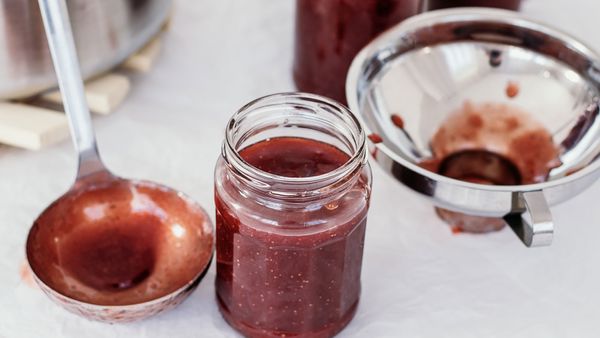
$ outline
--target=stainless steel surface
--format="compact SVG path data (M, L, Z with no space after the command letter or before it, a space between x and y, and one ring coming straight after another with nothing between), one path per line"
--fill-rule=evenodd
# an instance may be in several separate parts
M79 167L77 175L78 180L92 174L105 172L106 176L112 176L102 163L98 152L89 109L87 105L80 69L73 38L73 34L69 19L69 14L64 0L40 0L39 2L49 46L62 95L65 109L68 117L72 137L79 156Z
M600 176L600 121L596 107L600 85L599 58L596 53L573 38L548 26L528 20L513 12L489 9L454 9L426 13L412 18L389 30L362 50L353 63L347 79L347 97L350 108L359 115L368 132L380 134L384 142L368 145L377 151L377 162L404 185L429 198L439 207L474 215L500 217L530 212L533 222L511 222L512 227L522 227L517 231L526 245L544 245L550 243L552 230L551 221L543 205L560 203L580 193ZM430 139L443 121L464 101L512 103L533 115L552 135L554 143L561 146L561 166L553 170L547 182L527 185L493 186L469 183L445 177L422 168L416 164L431 156ZM508 81L517 81L522 88L517 98L508 98L504 90ZM391 121L391 114L402 114L405 126L401 131ZM502 60L498 65L494 59L499 56ZM547 202L540 202L542 194Z
M167 187L150 182L127 180L114 176L103 164L99 155L89 110L86 101L67 8L65 0L38 0L49 45L74 143L79 155L79 165L77 177L71 189L42 212L30 230L26 246L27 258L35 279L45 293L54 301L69 311L89 319L112 323L139 320L177 306L193 291L205 274L212 260L213 244L212 226L209 217L203 209L185 195ZM172 260L163 274L165 285L153 289L175 288L171 291L160 293L155 298L145 299L153 288L145 289L140 300L139 295L126 303L98 303L91 301L102 294L102 290L86 285L75 293L67 293L66 289L73 290L77 287L64 282L68 280L77 280L77 276L72 276L62 271L59 278L54 278L44 270L61 271L65 263L55 254L42 255L45 244L56 249L80 227L105 227L116 219L134 217L138 210L134 207L141 199L151 207L139 207L145 215L156 213L173 224L160 241L168 247L162 255L181 263L185 268L175 267ZM78 214L74 211L69 216L59 209L80 211L95 204L104 205L106 196L93 194L93 190L112 185L132 193L126 203L129 214L110 215L104 211L100 213L99 219L107 219L86 224L75 219L68 228L63 226L69 222L56 221L53 217L44 218L57 212L62 217L74 217ZM192 278L186 278L182 281L173 277L179 274L191 275L186 272L189 267L194 274ZM168 200L161 202L156 194L170 194ZM110 296L123 299L126 294L120 290ZM169 238L192 239L186 242L182 241L169 243ZM41 255L49 261L36 259L36 255ZM154 270L146 279L150 279L155 275ZM176 228L180 235L171 235ZM205 262L201 253L207 253ZM198 270L194 270L194 265L198 265ZM89 298L77 298L84 295ZM155 283L160 284L162 279Z
M107 70L121 62L130 54L141 47L155 34L159 31L162 24L169 14L172 0L68 0L68 6L73 18L75 41L82 66L82 73L86 79ZM33 0L0 0L0 26L2 30L0 37L0 99L27 97L56 86L57 82L53 71L37 2Z
M529 214L531 220L527 220L519 213L509 214L503 218L524 243L527 247L546 246L552 243L554 227L550 210L542 190L536 191L522 192L515 194L518 199L518 203L523 203Z

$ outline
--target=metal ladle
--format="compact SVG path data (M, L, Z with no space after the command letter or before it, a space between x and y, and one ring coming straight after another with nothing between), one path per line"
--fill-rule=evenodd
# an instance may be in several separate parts
M70 190L45 209L32 226L27 241L27 258L38 284L55 301L71 311L88 318L107 322L130 321L146 317L177 305L192 292L210 265L213 249L213 226L203 209L179 192L151 182L125 180L114 175L105 167L100 158L85 96L65 0L40 0L39 4L74 143L79 155L79 165L76 179Z

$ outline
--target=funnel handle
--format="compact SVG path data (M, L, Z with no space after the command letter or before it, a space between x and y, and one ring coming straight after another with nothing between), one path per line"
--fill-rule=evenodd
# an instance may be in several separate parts
M552 216L547 202L542 190L537 191L521 192L515 193L515 208L512 209L519 211L505 215L504 219L526 246L529 247L548 246L552 243L554 227ZM523 218L523 211L529 212L531 222Z

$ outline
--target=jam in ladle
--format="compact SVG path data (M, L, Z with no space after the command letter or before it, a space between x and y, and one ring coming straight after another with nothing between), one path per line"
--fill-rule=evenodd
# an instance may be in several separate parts
M79 167L76 180L70 190L45 209L32 226L27 241L27 258L38 283L49 296L69 310L92 319L114 322L135 320L154 314L178 304L192 291L206 271L212 258L213 244L213 229L208 216L203 209L179 192L151 182L127 180L114 175L106 169L100 158L85 97L65 0L39 0L40 7L74 143L79 153Z

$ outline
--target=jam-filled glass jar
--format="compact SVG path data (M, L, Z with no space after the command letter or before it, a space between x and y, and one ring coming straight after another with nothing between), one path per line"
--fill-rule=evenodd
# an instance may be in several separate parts
M446 8L461 7L487 7L500 8L518 11L520 8L522 0L427 0L427 10L433 10Z
M419 12L422 0L296 0L295 58L293 72L296 85L299 90L327 96L341 102L345 102L345 83L347 72L354 57L361 49L380 33L403 20Z
M366 222L371 190L371 171L367 162L364 132L357 120L345 107L331 100L311 94L291 93L271 95L249 103L234 115L228 124L221 156L216 164L215 187L217 241L217 263L216 292L219 308L227 322L247 337L329 337L340 331L352 318L359 302L361 269Z

